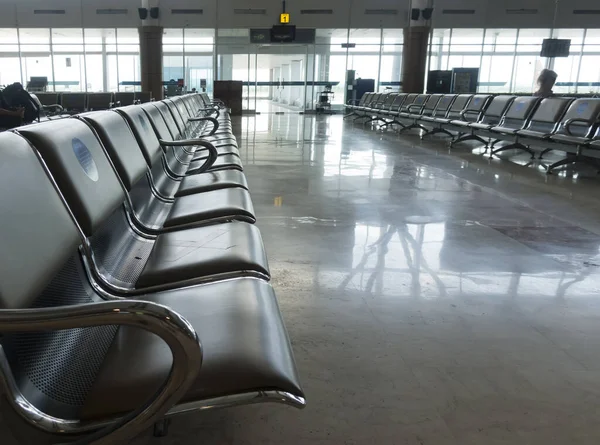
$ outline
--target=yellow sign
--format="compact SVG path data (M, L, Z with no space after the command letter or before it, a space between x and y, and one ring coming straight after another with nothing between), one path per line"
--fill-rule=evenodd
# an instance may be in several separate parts
M280 14L280 23L283 24L289 24L290 22L290 14L288 13L284 13Z

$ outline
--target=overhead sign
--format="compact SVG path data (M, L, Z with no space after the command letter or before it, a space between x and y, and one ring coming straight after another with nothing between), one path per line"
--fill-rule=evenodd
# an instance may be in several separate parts
M283 24L289 24L290 22L290 14L288 13L284 13L280 14L280 23Z

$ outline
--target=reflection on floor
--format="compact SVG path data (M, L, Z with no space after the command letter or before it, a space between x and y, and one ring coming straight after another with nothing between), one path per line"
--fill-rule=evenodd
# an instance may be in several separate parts
M600 264L599 183L586 174L547 177L539 171L497 159L490 162L466 147L449 153L443 142L420 142L417 137L375 132L343 122L341 117L308 117L288 114L245 117L236 122L241 151L263 237L269 255L273 279L308 398L308 406L303 412L281 406L252 406L175 418L169 438L140 437L134 444L352 444L479 445L596 444L600 439L600 426L597 417L600 394Z
M280 103L272 100L266 99L256 99L256 113L297 113L302 111L301 107Z

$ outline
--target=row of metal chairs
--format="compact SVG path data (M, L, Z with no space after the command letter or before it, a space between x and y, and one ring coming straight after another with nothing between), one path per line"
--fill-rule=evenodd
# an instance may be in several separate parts
M0 412L20 443L75 443L122 444L154 425L155 435L165 435L170 416L191 411L270 401L302 408L305 403L288 337L273 289L269 284L270 272L260 232L256 226L253 207L228 111L204 94L193 94L162 101L94 112L38 123L0 134L0 318L0 390L4 399Z
M146 103L153 100L150 92L135 92L81 93L39 92L35 94L45 109L46 114L50 115L60 113L65 113L74 114L89 111L110 109L116 106L126 106L138 103Z
M471 140L475 140L485 144L485 153L489 152L490 157L504 151L516 149L526 151L535 159L534 147L541 147L540 159L552 149L566 152L567 157L546 167L548 174L558 167L579 162L584 162L600 168L600 98L589 97L583 98L555 97L544 99L532 96L472 94L393 94L367 93L356 106L347 106L352 112L345 117L355 116L355 120L365 119L369 122L382 121L381 128L398 126L401 133L414 129L421 130L421 138L436 134L443 134L452 138L451 145ZM504 145L497 145L501 142L509 142Z

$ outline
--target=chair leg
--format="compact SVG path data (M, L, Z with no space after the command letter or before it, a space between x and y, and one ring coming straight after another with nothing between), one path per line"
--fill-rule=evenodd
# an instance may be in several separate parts
M422 136L428 136L436 134L444 134L450 137L453 137L452 133L449 131L445 129L440 127L436 127L428 131Z
M579 163L593 164L599 174L600 174L600 161L594 159L582 157L572 154L574 155L567 155L567 157L554 163L547 167L547 174L552 174L552 171L557 168L562 166Z
M344 120L350 117L356 115L354 114L356 113L352 112L348 114L343 117Z
M497 143L502 141L502 139L496 139L491 143L490 148L492 148L493 149L495 145L496 143L497 145Z
M524 145L519 142L515 142L513 143L496 149L492 149L490 153L489 158L492 159L494 155L501 152L513 149L519 149L527 152L531 155L531 159L535 159L535 153L532 149L527 146Z
M474 134L475 133L470 133L459 137L451 142L451 146L452 146L457 143L463 142L471 140L475 140L480 142L484 144L487 144L488 142L479 136Z
M168 434L168 432L171 421L170 419L161 419L154 424L153 432L153 436L158 438L161 437L166 437Z
M427 131L427 129L420 124L413 122L413 123L407 126L405 126L398 132L403 133L404 131L408 131L412 129L421 129L425 131Z
M544 155L548 153L553 150L552 148L549 148L545 149L540 153L539 158L540 159L542 159Z

